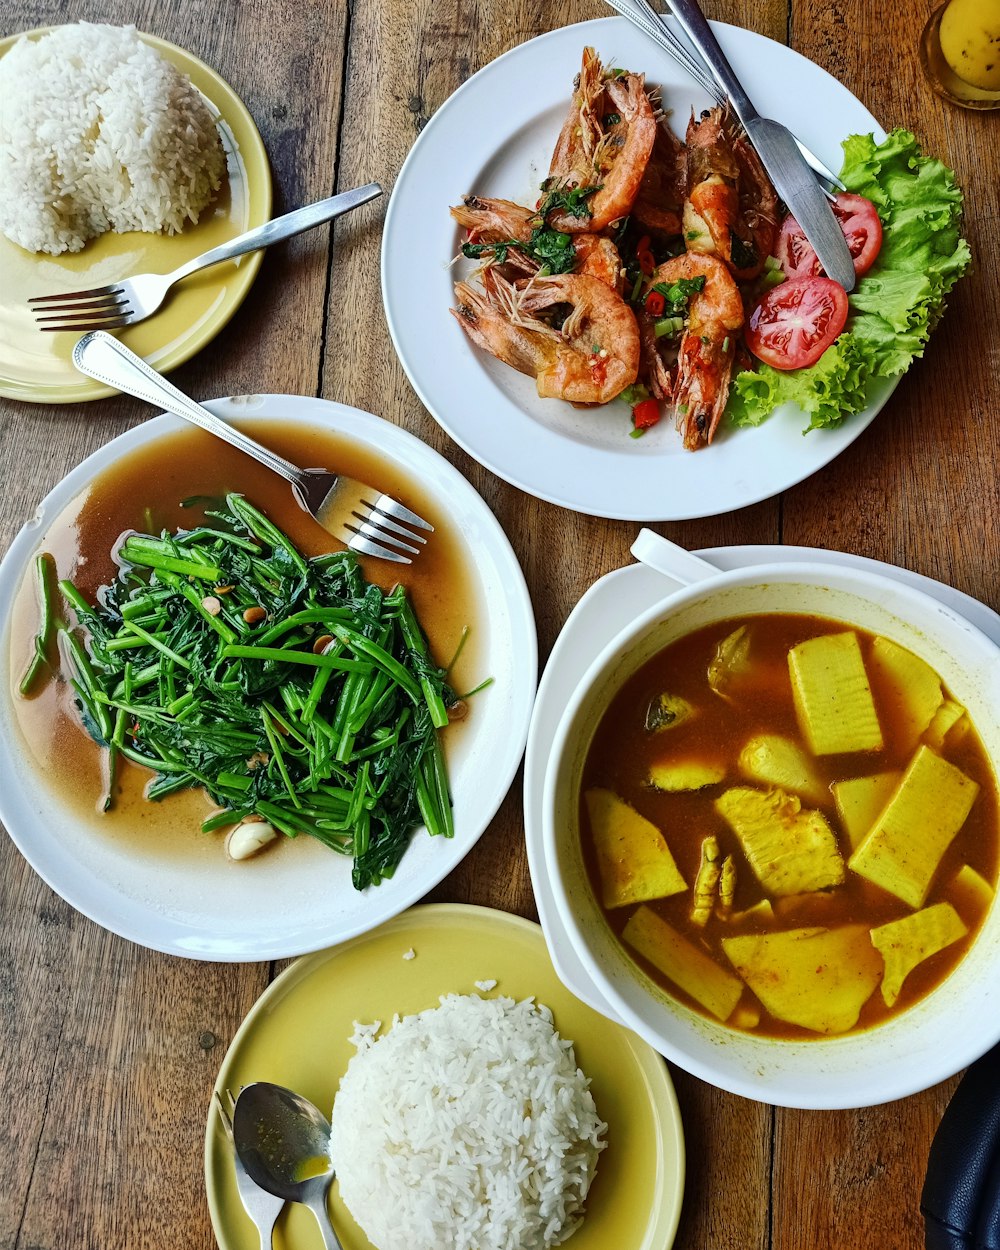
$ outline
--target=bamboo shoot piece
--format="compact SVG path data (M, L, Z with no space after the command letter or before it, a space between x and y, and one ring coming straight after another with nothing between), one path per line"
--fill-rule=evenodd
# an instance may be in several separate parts
M727 918L735 925L743 925L749 923L756 925L763 924L770 925L775 922L775 915L773 906L770 900L765 898L760 900L745 910L733 913Z
M933 877L946 850L964 823L979 790L977 783L925 746L919 746L897 789L871 830L850 858L849 866L861 876L900 898L914 909L922 907Z
M751 738L744 746L739 757L739 766L742 773L751 780L790 791L811 804L820 805L829 799L829 790L816 770L814 763L798 745L790 739L777 734L759 734Z
M927 745L936 750L942 749L947 736L954 728L956 740L965 730L969 723L963 707L952 699L945 699L935 714L927 730L924 740Z
M726 790L715 802L715 808L736 834L752 869L766 892L777 896L792 895L841 885L845 878L845 869L833 830L819 811L803 810L798 798L779 789L765 791L747 787Z
M684 891L687 885L660 830L610 790L597 788L586 791L585 796L601 880L603 906L612 908L672 895Z
M882 733L856 633L848 632L824 635L804 641L790 650L788 658L795 707L801 728L813 753L818 756L843 753L882 750L883 744Z
M881 953L885 967L882 983L882 996L888 1008L894 1006L899 997L904 982L909 973L923 961L966 935L968 928L950 904L942 902L871 930L871 944Z
M650 908L642 905L630 918L623 930L623 938L628 944L707 1011L724 1022L731 1016L743 993L743 986L739 979L718 964L700 948L679 934Z
M723 949L741 977L774 1017L820 1034L842 1033L855 1026L862 1007L878 985L882 975L882 960L871 944L868 927L856 924L833 929L820 927L796 929L761 935L744 935L721 939Z
M994 891L984 877L967 864L961 867L953 880L950 893L962 914L968 919L976 921L984 914L993 901Z
M858 847L869 832L898 785L901 774L895 770L833 783L832 788L838 814L852 850Z
M899 723L902 734L901 747L906 754L912 753L945 699L940 678L928 664L910 651L883 637L876 637L872 645L870 663L873 672L881 678L884 686L892 691L900 712Z
M726 769L725 764L703 759L680 759L652 764L649 769L648 784L657 789L667 792L695 791L721 782L725 779Z

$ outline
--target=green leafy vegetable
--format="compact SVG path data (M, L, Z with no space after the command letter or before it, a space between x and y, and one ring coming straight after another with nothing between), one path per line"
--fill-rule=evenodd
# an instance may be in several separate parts
M353 553L343 551L307 560L267 518L239 495L228 495L223 510L210 514L215 524L157 537L131 534L119 549L123 571L92 607L69 581L59 584L89 636L86 649L76 632L62 627L78 704L88 731L109 750L112 775L119 755L153 770L147 794L153 800L187 787L202 787L224 811L204 824L209 830L256 813L287 837L304 832L354 859L353 882L359 890L392 876L415 828L423 823L433 835L453 836L453 817L439 735L456 697L432 657L403 586L387 594L364 579Z
M515 239L511 239L496 243L463 243L462 248L463 255L470 259L479 259L485 256L491 256L497 264L507 263L509 249L516 249L539 264L541 275L559 274L569 272L575 267L577 259L572 235L552 229L543 224L533 228L530 240L526 242Z
M543 190L547 193L538 211L538 216L543 220L556 211L563 211L568 215L580 218L589 218L593 215L586 201L603 188L601 185L549 189L548 183L543 183Z
M736 378L728 412L737 425L757 425L784 402L797 403L810 418L808 429L834 425L865 407L873 383L903 373L914 359L922 355L930 333L942 313L948 293L970 264L970 250L960 231L962 196L952 172L941 161L922 155L913 133L897 128L879 145L870 134L850 136L843 145L845 156L841 177L849 190L873 201L883 224L883 247L871 271L860 279L849 300L851 311L846 330L814 365L797 371L779 372L762 363L755 372L743 372Z

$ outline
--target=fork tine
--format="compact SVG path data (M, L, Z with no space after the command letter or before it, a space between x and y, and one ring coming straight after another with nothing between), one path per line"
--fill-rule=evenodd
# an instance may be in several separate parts
M373 515L365 518L356 513L357 523L349 519L344 524L350 532L364 536L382 544L394 550L413 555L419 554L420 549L398 537L390 531L381 527L378 516Z
M347 542L347 548L358 553L376 557L403 564L412 564L411 559L392 550L381 543L364 536L357 531Z
M100 287L29 298L27 302L31 304L47 303L59 300L67 300L84 299L94 297L108 297L125 293L122 286L106 285Z
M84 319L79 321L61 322L55 325L37 325L40 332L51 332L72 331L80 334L94 330L107 330L121 328L131 325L134 319L131 313L107 319L98 320Z
M427 538L422 534L413 532L410 528L400 524L384 513L376 506L367 518L358 513L353 514L361 521L367 520L387 531L403 538L422 545L426 544Z
M407 523L418 528L432 532L435 528L409 509L388 495L382 493L373 505L375 509L386 515Z
M85 313L90 311L115 310L127 307L130 302L125 296L114 298L100 298L61 305L52 304L35 310L35 319L40 322L54 320L65 314Z

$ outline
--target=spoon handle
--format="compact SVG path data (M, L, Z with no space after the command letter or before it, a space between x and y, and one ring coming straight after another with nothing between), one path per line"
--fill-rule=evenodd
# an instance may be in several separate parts
M326 1201L326 1191L317 1195L305 1204L313 1213L319 1225L323 1238L325 1250L344 1250L333 1228Z

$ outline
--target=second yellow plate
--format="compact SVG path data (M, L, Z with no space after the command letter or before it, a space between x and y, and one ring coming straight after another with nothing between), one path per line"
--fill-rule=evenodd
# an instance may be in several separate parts
M590 1078L598 1113L608 1122L608 1148L601 1155L582 1226L566 1244L577 1250L669 1250L677 1228L684 1182L684 1150L680 1115L665 1061L633 1033L601 1016L571 995L555 976L539 926L502 912L455 903L415 907L370 933L335 948L304 957L287 969L258 1000L234 1039L218 1077L217 1090L237 1092L243 1084L265 1079L298 1090L329 1115L341 1076L355 1051L349 1042L353 1021L383 1021L434 1007L445 993L476 993L475 981L497 980L489 996L532 997L551 1008L558 1032L573 1041L579 1066ZM237 1195L231 1150L213 1107L208 1120L205 1161L208 1198L214 1230L221 1250L257 1250L258 1237ZM321 1250L319 1231L311 1214L302 1207L288 1207L279 1219L274 1236L275 1250ZM371 1250L370 1243L342 1204L334 1181L329 1208L344 1250Z
M5 279L0 287L0 396L39 403L64 403L98 398L114 393L110 388L78 373L70 359L78 336L72 333L41 333L27 304L29 297L90 288L144 272L168 272L197 255L269 220L271 209L271 179L265 146L252 118L240 99L218 74L187 51L142 32L140 37L183 71L204 96L215 116L227 155L228 178L215 201L204 210L198 223L173 236L137 232L109 233L90 241L81 252L52 256L27 252L0 234L0 271ZM261 251L210 268L188 278L171 292L165 304L153 317L118 333L123 342L163 373L188 360L221 330L245 298L261 264ZM21 35L0 40L0 57L6 54ZM42 36L51 27L27 32L30 39Z

